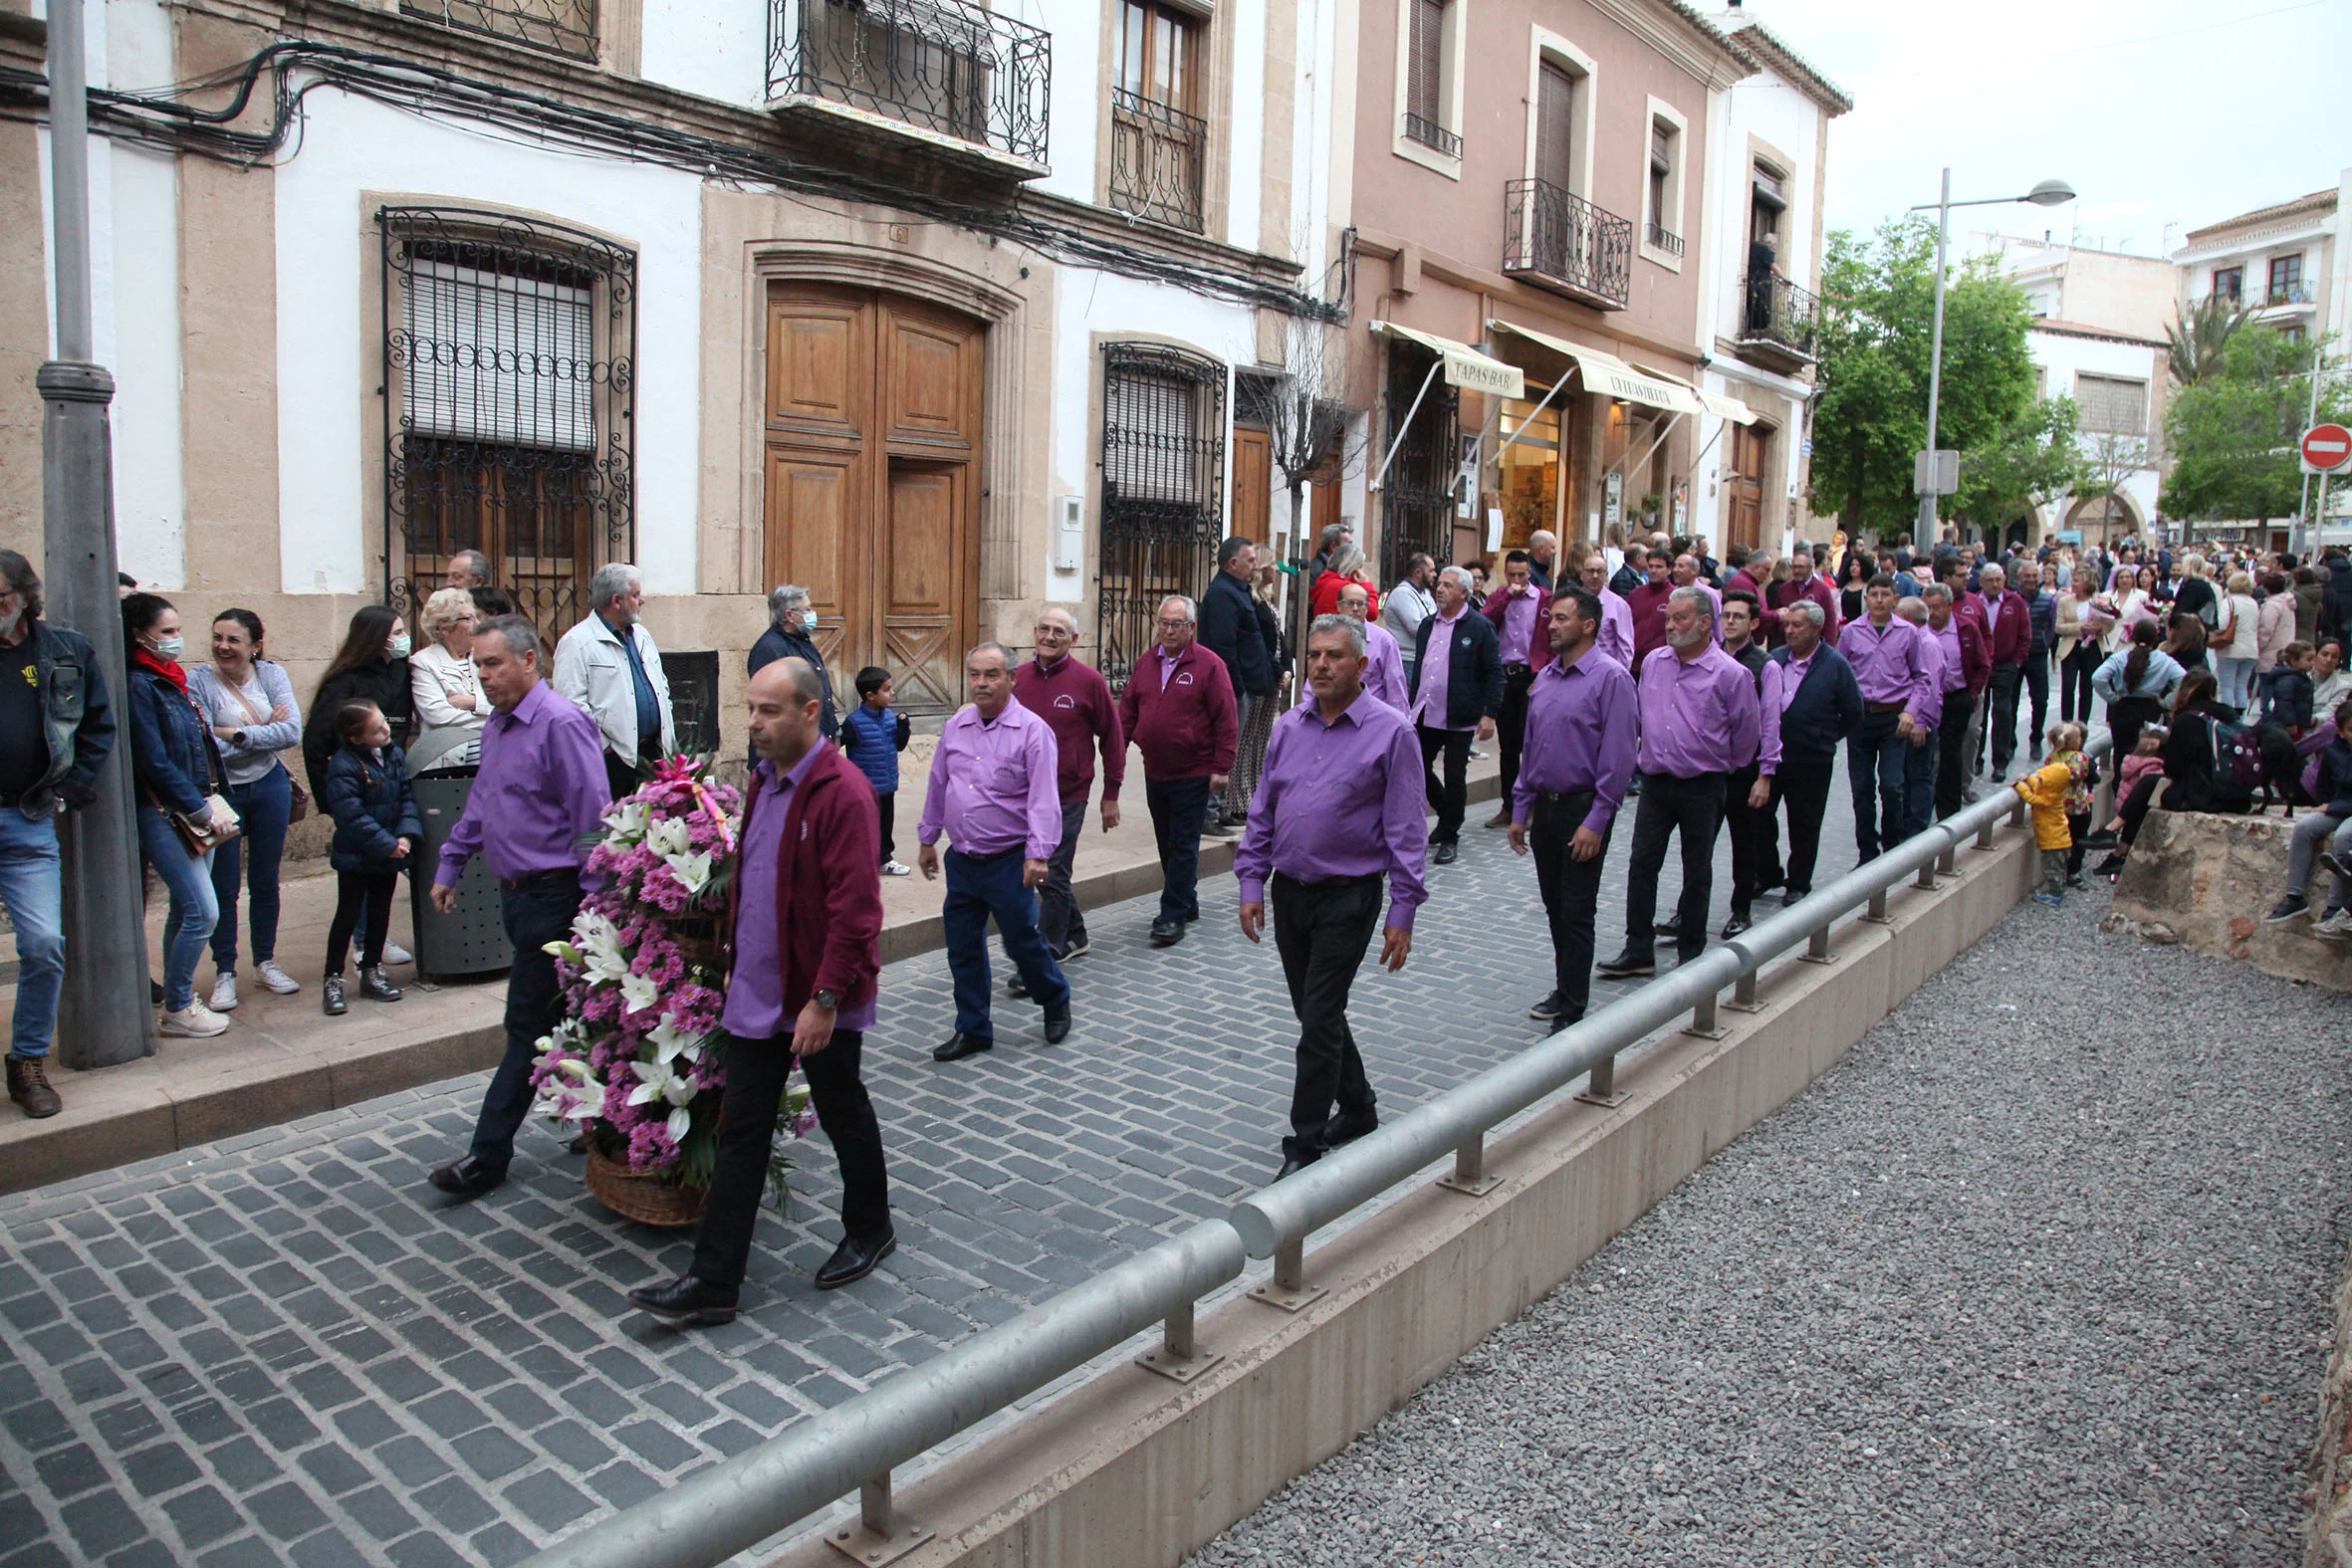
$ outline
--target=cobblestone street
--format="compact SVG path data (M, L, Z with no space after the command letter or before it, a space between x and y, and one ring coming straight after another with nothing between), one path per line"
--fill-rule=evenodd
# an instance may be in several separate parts
M616 1220L585 1193L579 1161L535 1121L506 1187L475 1204L449 1206L423 1183L425 1169L462 1151L485 1078L470 1077L0 1202L0 1565L502 1564L777 1431L1229 1204L1273 1175L1290 1089L1294 1025L1271 941L1254 951L1235 930L1230 876L1204 885L1204 921L1173 951L1147 949L1148 898L1091 913L1095 950L1072 967L1077 1032L1049 1051L1029 1005L1001 1001L996 1052L942 1069L927 1053L951 1028L946 963L936 952L890 967L866 1063L891 1162L899 1252L865 1283L820 1298L808 1278L835 1239L831 1154L818 1138L802 1146L793 1220L764 1219L742 1317L725 1329L675 1334L623 1309L624 1289L682 1266L686 1240ZM1530 868L1474 825L1460 866L1435 871L1408 971L1359 980L1353 1015L1384 1110L1401 1111L1536 1038L1524 1009L1548 990L1549 956ZM1604 958L1618 947L1631 805L1614 833L1599 943ZM1825 830L1822 881L1852 864L1852 833L1841 790ZM1715 915L1725 918L1729 852L1719 839Z

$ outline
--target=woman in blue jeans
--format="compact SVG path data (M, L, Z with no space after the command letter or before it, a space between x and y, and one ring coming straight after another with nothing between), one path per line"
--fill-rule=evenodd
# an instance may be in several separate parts
M293 781L276 754L301 744L303 718L284 668L262 657L264 630L257 614L233 607L218 614L211 627L211 662L189 673L190 693L206 716L227 785L222 792L242 821L242 835L214 852L211 876L219 912L210 940L216 974L209 1008L224 1013L237 1008L238 904L243 869L250 864L250 919L254 974L271 993L290 996L301 989L274 958L280 907L280 867L291 815Z
M195 969L217 919L218 907L211 878L212 853L191 854L164 812L205 815L215 784L215 750L204 719L188 692L188 676L178 661L184 647L177 609L158 595L136 591L121 600L128 682L127 707L139 834L143 853L166 887L170 901L164 931L163 1012L158 1031L165 1036L206 1037L225 1032L229 1020L197 1001L192 993Z

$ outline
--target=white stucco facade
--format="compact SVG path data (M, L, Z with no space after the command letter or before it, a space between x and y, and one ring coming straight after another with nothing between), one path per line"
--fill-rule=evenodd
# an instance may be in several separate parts
M2027 345L2039 373L2044 395L2074 397L2079 405L2094 401L2082 383L2085 376L2102 378L2106 383L2132 382L2145 388L2144 420L2137 433L2083 428L2077 435L2085 455L2117 463L2136 452L2142 460L2126 468L2118 494L2132 515L2116 524L2119 533L2146 533L2156 514L2161 482L2161 413L2165 387L2165 353L2161 344L2114 336L2100 336L2043 326L2028 333ZM2028 542L2037 544L2043 535L2081 530L2084 521L2076 518L2077 498L2071 494L2055 497L2035 520L2036 532ZM2085 409L2086 422L2096 424L2096 415ZM2095 542L2096 521L2089 528Z

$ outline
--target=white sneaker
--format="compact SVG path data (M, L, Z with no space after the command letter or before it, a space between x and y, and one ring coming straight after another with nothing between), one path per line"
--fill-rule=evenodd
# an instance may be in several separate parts
M881 868L881 873L886 876L903 877L911 874L912 868L893 859L884 862Z
M387 939L383 944L381 952L382 963L388 965L404 965L412 962L412 956L410 952Z
M225 971L218 974L210 996L209 1007L212 1011L222 1013L232 1011L237 1008L239 1000L233 971Z
M166 1036L207 1037L219 1035L227 1030L230 1020L203 1004L191 1001L189 1007L179 1010L165 1010L161 1015L159 1033Z
M257 965L256 974L261 983L272 993L278 995L293 995L300 991L299 983L290 976L273 959L264 961Z

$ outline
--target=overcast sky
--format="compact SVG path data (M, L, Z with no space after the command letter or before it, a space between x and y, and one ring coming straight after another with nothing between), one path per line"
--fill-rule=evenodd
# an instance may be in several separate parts
M2062 208L1987 207L1954 214L1954 228L2055 235L2151 255L2179 245L2183 230L2337 184L2340 169L2352 165L2352 122L2343 112L2346 67L2352 63L2352 0L1749 0L1747 11L1846 91L1857 107L1831 124L1826 194L1828 226L1864 229L1937 193L1940 168L1952 165L1955 199L2021 192L2047 176L2067 180L2082 198Z

